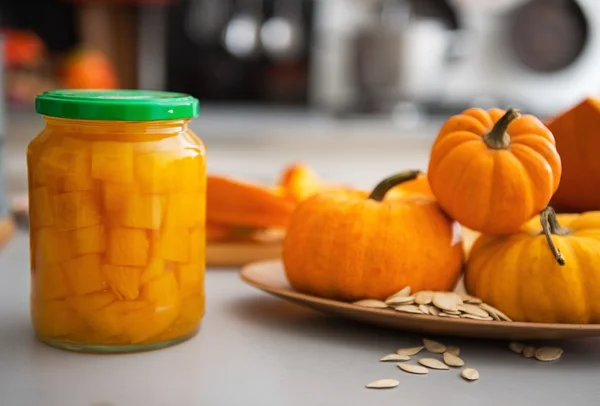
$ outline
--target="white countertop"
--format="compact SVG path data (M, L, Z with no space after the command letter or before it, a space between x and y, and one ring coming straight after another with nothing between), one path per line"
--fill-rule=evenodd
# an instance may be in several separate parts
M377 362L380 357L397 349L418 344L420 337L328 317L270 296L241 282L236 269L210 269L206 276L207 312L200 332L196 337L180 345L153 352L124 355L92 355L72 353L49 347L35 340L30 326L28 308L29 278L27 233L20 233L0 254L0 406L309 406L399 405L426 406L597 405L600 397L600 340L590 339L555 343L566 349L562 359L555 363L543 363L510 353L504 342L436 338L446 343L460 346L462 359L480 372L481 378L475 382L465 382L458 375L458 371L432 371L426 376L411 375L401 371L392 363ZM363 387L371 380L394 377L400 381L399 387L389 390L370 390Z

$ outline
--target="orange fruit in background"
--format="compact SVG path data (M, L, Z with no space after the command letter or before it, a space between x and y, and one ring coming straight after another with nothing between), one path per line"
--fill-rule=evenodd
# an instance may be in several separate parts
M110 59L102 52L98 50L88 49L78 49L70 54L64 61L61 66L59 74L61 85L62 87L72 89L113 89L119 87L116 71Z

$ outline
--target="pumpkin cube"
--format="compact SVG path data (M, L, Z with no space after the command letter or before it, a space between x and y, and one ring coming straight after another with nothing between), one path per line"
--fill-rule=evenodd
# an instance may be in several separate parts
M111 212L119 211L123 206L128 196L131 192L131 185L108 182L104 182L102 192L103 204L106 211Z
M150 340L169 329L178 316L180 309L180 304L163 307L157 307L149 309L144 309L134 313L127 314L124 319L125 321L125 330L124 334L129 337L131 344L138 344Z
M69 232L69 239L72 249L76 255L90 254L97 253L101 253L105 251L106 246L104 226L100 224L93 226L84 228L80 228Z
M64 299L70 294L70 290L67 284L66 278L60 264L56 263L42 266L37 269L32 279L33 289L33 298L41 300L51 300Z
M153 279L143 286L141 295L142 299L156 304L162 306L172 306L181 302L177 280L173 272L166 272L161 277Z
M140 154L136 157L135 164L135 174L136 182L140 187L141 191L145 193L157 194L164 193L172 189L173 178L174 174L168 170L170 164L178 158L178 153L174 152L165 151L163 152L155 152Z
M190 264L179 264L175 272L179 287L182 297L187 297L193 295L204 295L204 263L192 263Z
M153 310L153 306L147 302L141 301L116 301L92 314L86 319L93 328L100 334L110 337L123 335L130 322L129 320L138 314L147 315L152 313L148 311ZM149 322L149 317L146 317L146 322Z
M131 193L125 199L121 213L121 225L134 228L159 229L163 218L164 204L165 197L158 195L144 195L135 193Z
M104 264L102 269L103 273L106 277L111 288L117 297L122 300L135 300L139 295L139 288L141 276L143 269L136 267L117 266L108 264Z
M204 209L205 203L204 194L197 192L193 193L185 192L177 192L169 195L167 199L167 206L165 218L165 227L175 227L191 228L199 225L204 224Z
M77 191L82 191L91 190L94 184L91 175L91 157L89 143L84 141L79 140L72 138L64 138L61 144L64 150L70 155L70 159L68 173L59 178L58 185L59 190L64 192Z
M60 231L54 228L46 228L46 227L34 231L31 236L32 240L32 247L34 250L33 256L35 260L34 262L40 266L51 264L64 261L71 257L71 247L69 243L67 232Z
M200 155L195 156L189 156L181 157L170 164L168 170L170 179L172 179L171 189L177 191L204 192L206 187L205 180L205 164L204 157Z
M30 200L31 205L30 208L30 214L31 224L35 227L39 227L50 226L54 224L54 218L51 203L51 192L49 187L45 186L33 188Z
M132 266L144 266L148 263L149 245L149 241L147 231L140 229L136 229L119 227L110 229L107 246L107 257L108 263L115 265Z
M108 283L106 277L102 272L99 255L95 254L88 254L73 258L64 262L63 267L68 283L72 290L78 295L83 295L94 292L102 291L108 287Z
M52 204L54 211L54 217L57 228L61 230L72 230L80 228L88 227L100 224L101 218L95 196L92 192L86 191L73 192L60 194L53 196L52 200Z
M95 179L117 183L132 183L134 178L133 175L133 147L130 143L101 141L92 143L92 178Z
M76 312L71 309L67 304L65 300L57 300L55 301L37 302L32 303L31 310L33 323L37 333L43 337L68 337L85 330L86 326Z
M163 228L160 239L160 245L161 255L165 260L182 263L188 263L190 251L190 239L189 237L190 233L188 229L184 228Z
M195 295L186 298L183 300L180 315L176 322L186 325L194 325L199 323L204 313L205 305L205 295Z
M57 146L43 149L36 166L34 178L38 184L45 185L50 185L60 177L68 173L72 164L73 154L69 151Z
M88 294L68 297L66 301L69 307L84 317L89 314L97 311L105 307L114 302L117 298L113 292L101 291L103 292L96 292Z
M205 262L206 238L205 234L204 227L200 227L190 230L189 237L190 252L189 261L195 263L199 263L204 264Z
M165 266L165 261L160 258L152 258L142 274L140 280L140 284L145 284L159 277L166 271Z

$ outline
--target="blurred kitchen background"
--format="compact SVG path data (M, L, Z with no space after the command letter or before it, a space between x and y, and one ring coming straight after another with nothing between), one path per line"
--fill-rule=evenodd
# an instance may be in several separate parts
M367 187L389 173L406 168L426 168L429 147L443 119L467 107L514 107L547 118L586 96L600 92L600 0L43 0L1 0L0 5L0 28L4 43L1 129L6 139L2 163L11 198L25 192L25 146L42 129L43 121L33 113L33 97L43 90L60 87L81 88L131 88L160 89L190 93L201 100L201 114L192 127L209 147L209 170L269 183L282 165L297 159L311 164L326 177Z

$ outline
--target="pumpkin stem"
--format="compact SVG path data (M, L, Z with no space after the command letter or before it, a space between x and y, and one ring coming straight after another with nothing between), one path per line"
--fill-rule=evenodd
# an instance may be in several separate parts
M371 193L368 198L377 201L382 201L389 190L396 186L400 184L408 181L413 180L423 172L416 170L410 170L408 171L402 172L391 176L383 180L375 187Z
M540 213L540 219L543 231L546 237L548 244L553 255L561 267L565 265L565 260L562 254L552 239L552 234L562 236L570 234L570 230L561 226L558 221L555 211L552 207L549 206Z
M506 112L494 125L491 131L483 136L484 141L489 148L496 149L507 149L510 145L510 137L507 130L511 122L521 116L520 112L514 108L509 108Z

